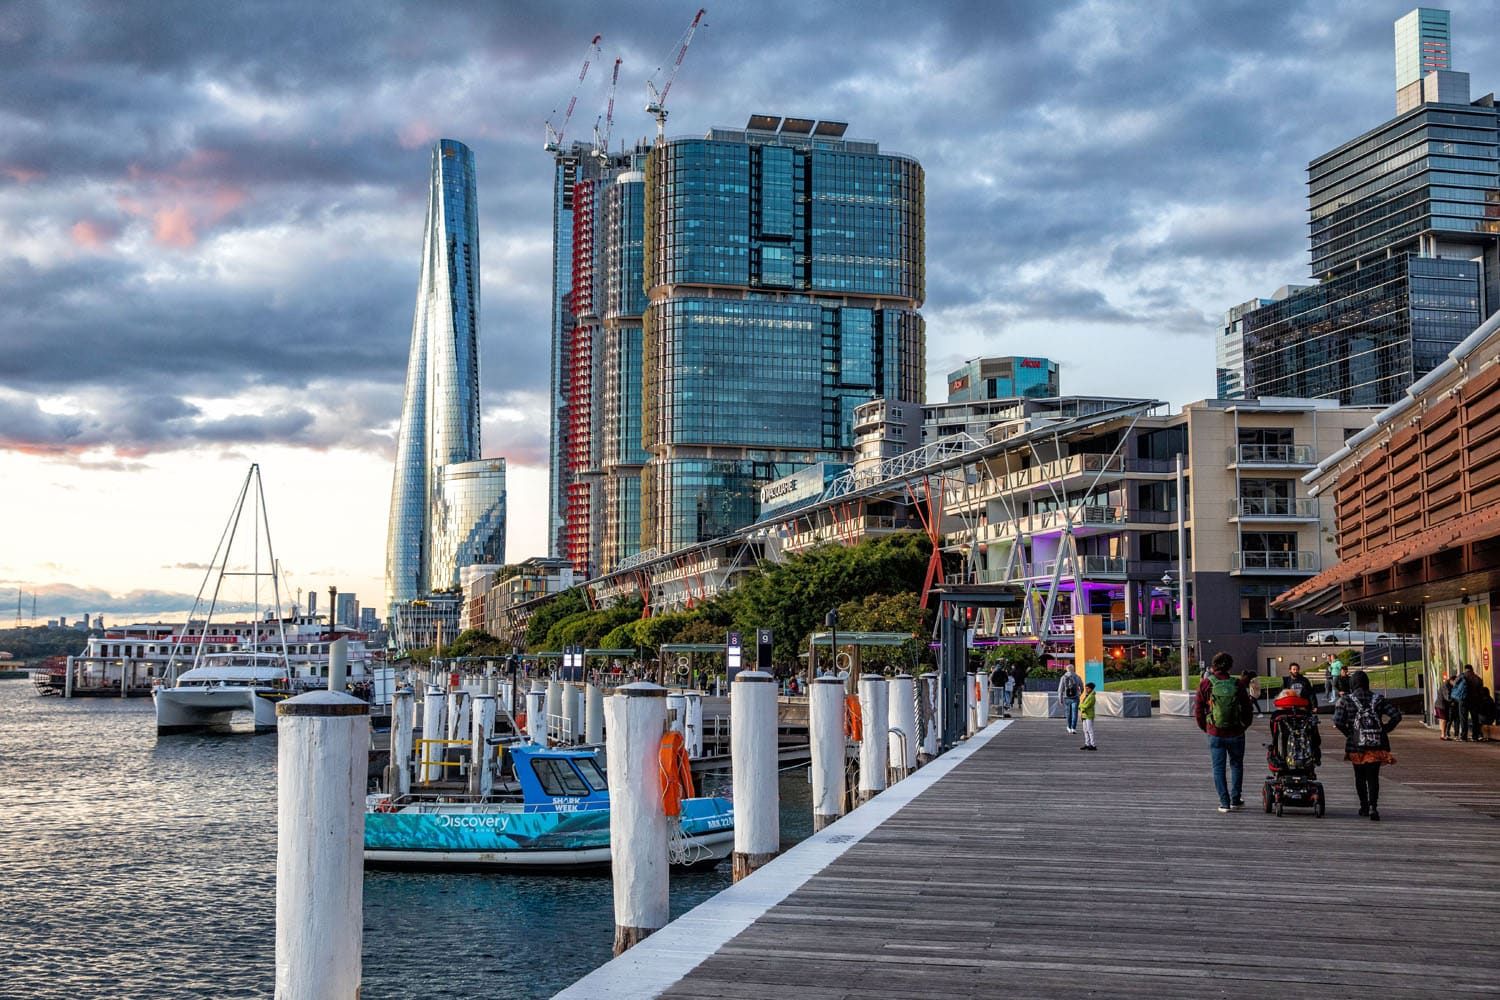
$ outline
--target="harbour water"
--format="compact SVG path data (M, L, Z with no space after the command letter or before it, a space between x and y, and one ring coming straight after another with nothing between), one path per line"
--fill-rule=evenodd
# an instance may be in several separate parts
M148 700L38 698L27 680L0 680L0 996L63 998L270 997L274 989L275 735L156 736ZM364 997L545 998L608 959L612 940L612 896L608 874L578 876L369 871L365 879ZM783 842L797 841L811 832L810 797L804 770L782 774ZM729 884L728 862L711 871L675 875L671 886L674 918Z

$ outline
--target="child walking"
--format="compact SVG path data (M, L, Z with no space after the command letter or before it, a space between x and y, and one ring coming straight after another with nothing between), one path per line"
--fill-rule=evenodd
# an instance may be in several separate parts
M1085 686L1084 693L1079 705L1079 715L1085 743L1080 749L1086 751L1097 751L1094 728L1094 722L1096 711L1096 690L1094 682L1087 682Z

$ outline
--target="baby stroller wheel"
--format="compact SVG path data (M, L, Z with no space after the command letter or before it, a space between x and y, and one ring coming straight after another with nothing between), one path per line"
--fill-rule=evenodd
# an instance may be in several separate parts
M1325 805L1323 787L1320 783L1313 785L1314 813L1316 817L1321 818L1325 815Z
M1269 814L1272 810L1272 801L1271 788L1269 784L1262 785L1262 802L1265 812Z

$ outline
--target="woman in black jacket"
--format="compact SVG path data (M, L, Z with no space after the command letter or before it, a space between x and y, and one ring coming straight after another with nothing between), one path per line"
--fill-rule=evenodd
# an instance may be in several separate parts
M1382 765L1395 763L1396 759L1390 751L1389 734L1402 719L1399 710L1382 696L1371 692L1367 672L1357 669L1350 679L1350 691L1338 699L1333 716L1334 726L1346 736L1345 758L1353 764L1357 794L1361 803L1359 814L1378 822L1379 771Z

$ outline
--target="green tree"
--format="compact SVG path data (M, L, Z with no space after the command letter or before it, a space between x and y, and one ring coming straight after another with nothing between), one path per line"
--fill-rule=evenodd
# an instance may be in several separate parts
M575 587L561 592L538 608L528 625L523 641L528 651L535 652L548 650L544 643L548 633L556 622L571 615L586 611L588 607L582 587Z

